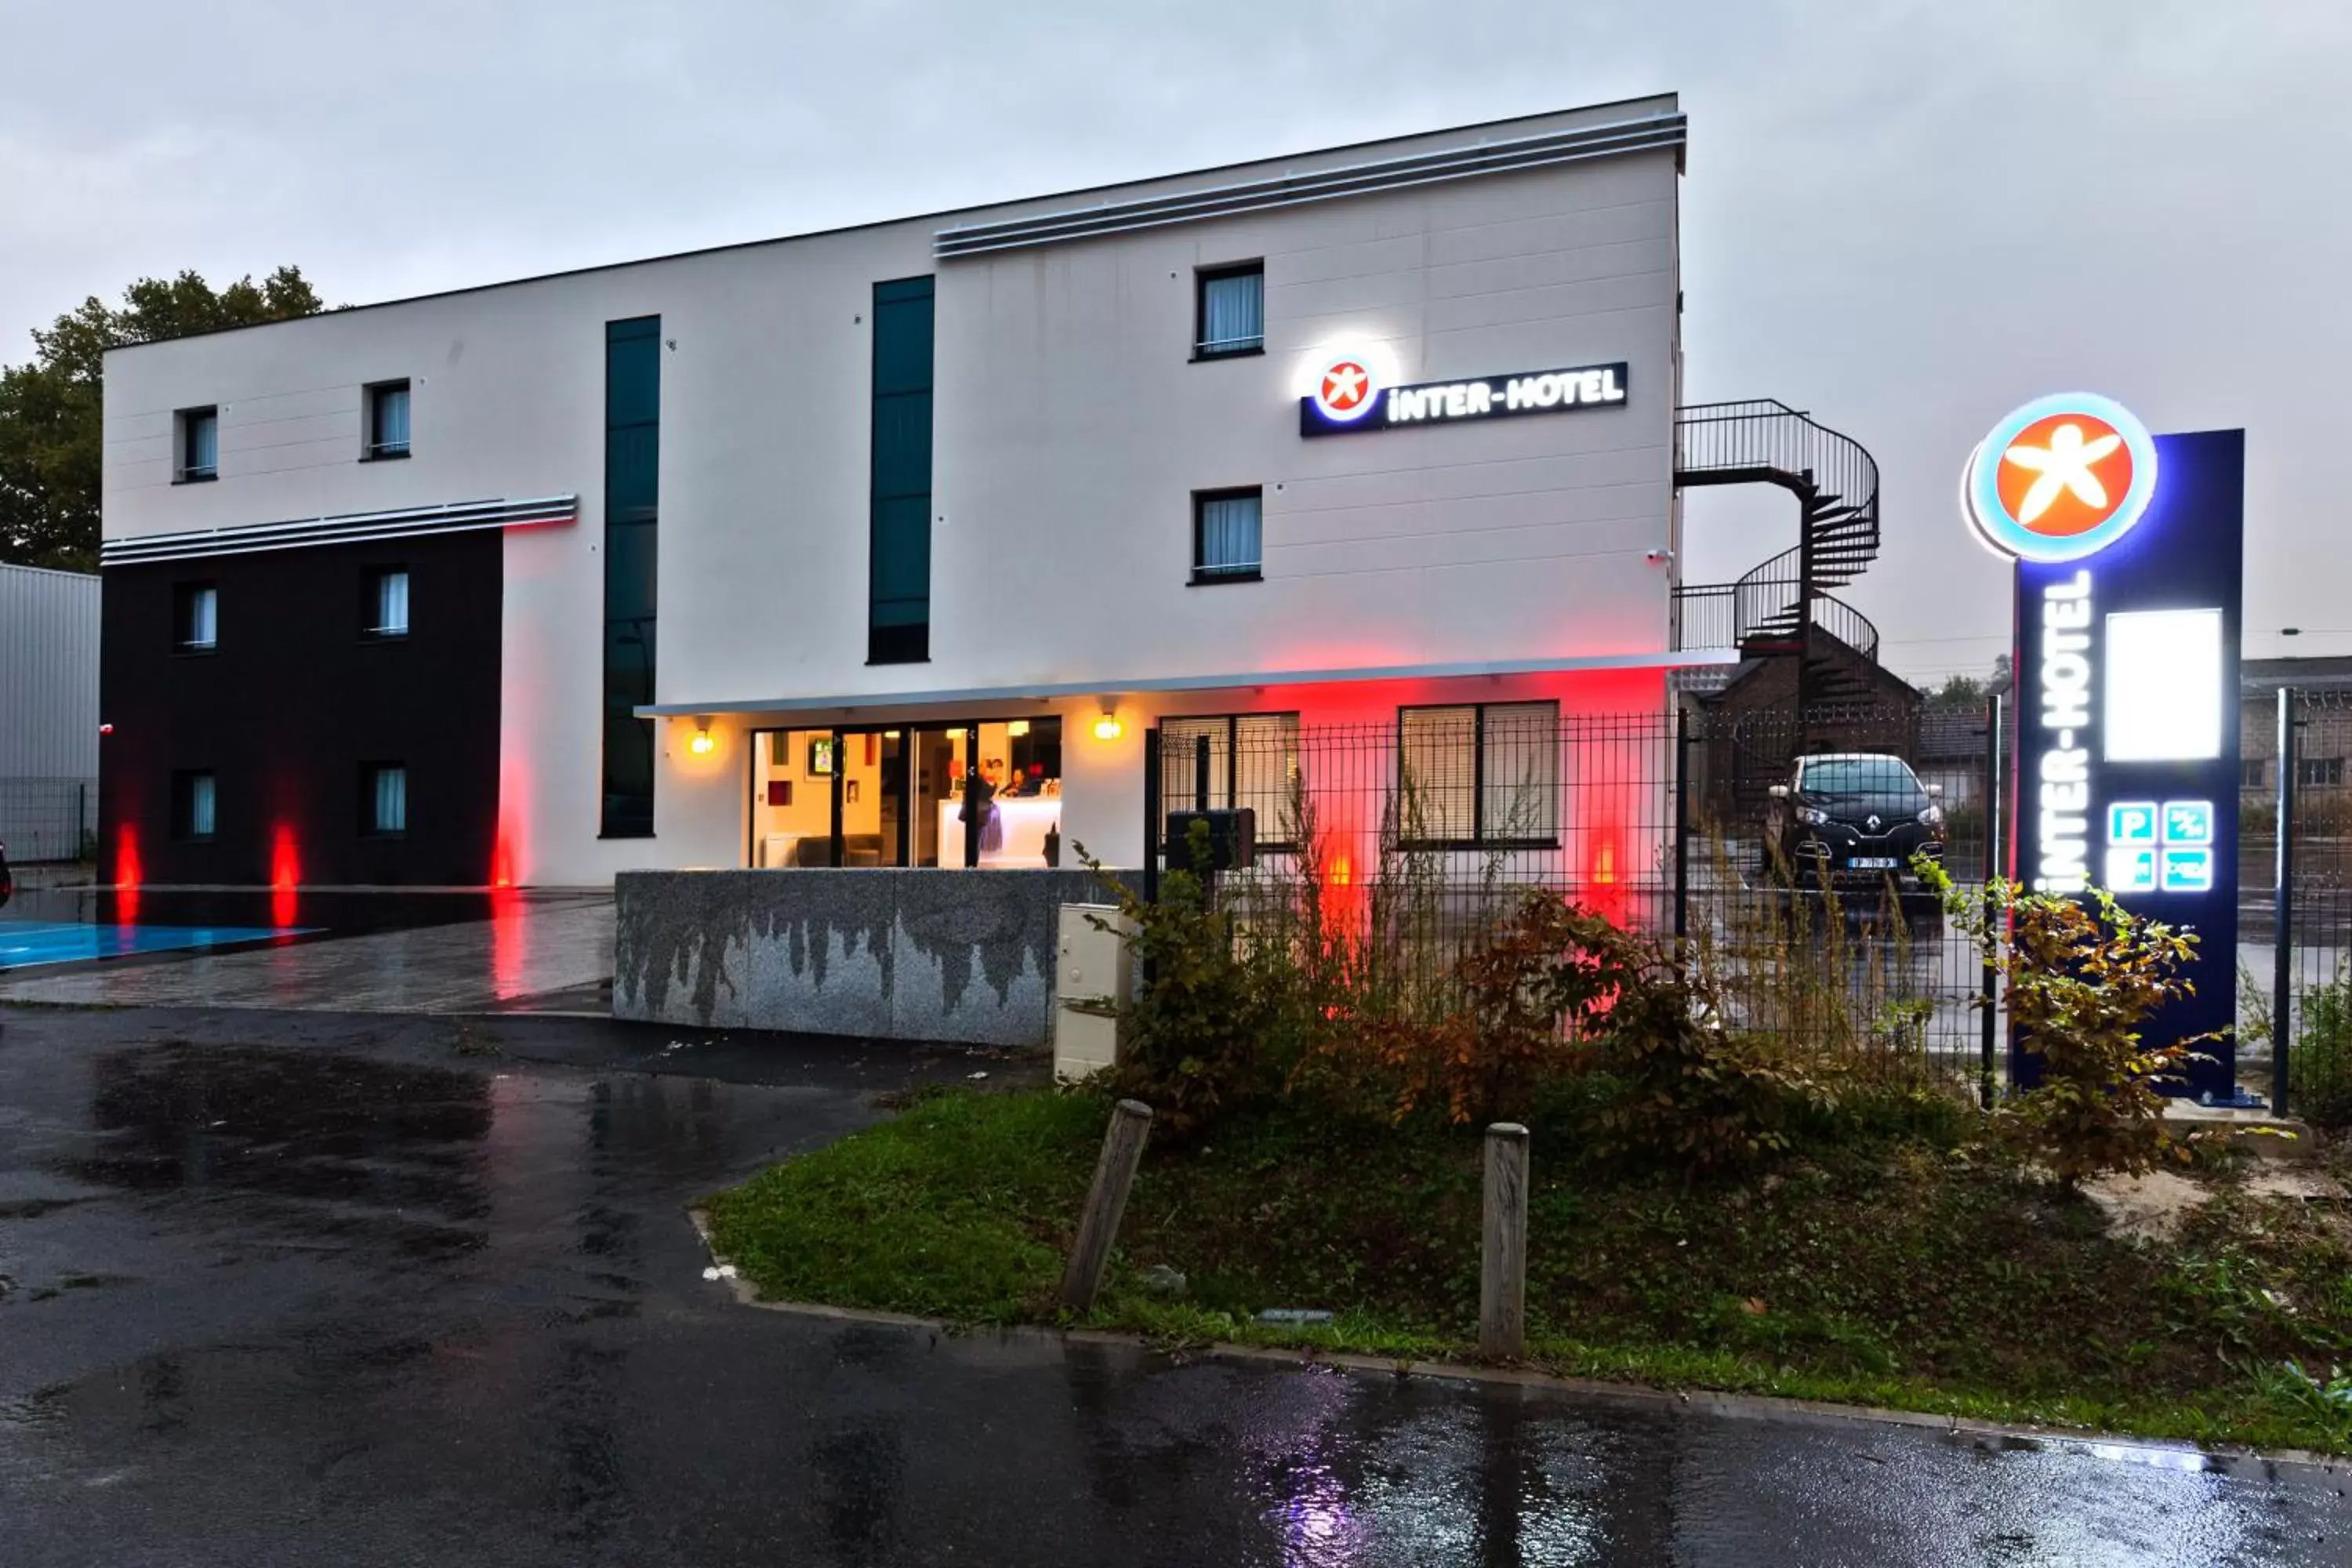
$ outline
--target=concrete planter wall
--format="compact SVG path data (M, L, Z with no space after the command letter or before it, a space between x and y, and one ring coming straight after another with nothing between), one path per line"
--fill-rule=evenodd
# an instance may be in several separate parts
M1064 902L1108 902L1108 895L1088 873L1075 870L861 869L796 868L785 870L629 871L616 878L615 1016L683 1024L1024 1047L1043 1044L1049 1032L1058 909Z

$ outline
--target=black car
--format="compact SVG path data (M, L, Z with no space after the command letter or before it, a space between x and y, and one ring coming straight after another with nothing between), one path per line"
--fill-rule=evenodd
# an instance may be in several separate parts
M13 875L7 862L5 843L0 843L0 907L5 907L11 899L14 889Z
M1919 855L1941 862L1947 837L1938 787L1923 785L1906 762L1882 753L1823 753L1798 758L1790 782L1770 786L1765 826L1767 860L1786 867L1801 885L1816 886L1824 876L1836 884L1880 884L1891 876L1916 887L1913 857Z

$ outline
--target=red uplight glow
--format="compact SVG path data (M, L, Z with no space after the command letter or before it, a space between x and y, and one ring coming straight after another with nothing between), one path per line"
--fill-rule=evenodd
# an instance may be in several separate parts
M281 823L273 827L271 859L271 922L275 927L291 927L296 921L300 870L299 851L295 833L290 825Z
M126 822L119 827L116 849L116 921L126 926L137 922L142 871L135 830Z

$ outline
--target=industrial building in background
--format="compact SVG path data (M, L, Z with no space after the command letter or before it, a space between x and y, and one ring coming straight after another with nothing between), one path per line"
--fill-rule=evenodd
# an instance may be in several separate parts
M9 859L19 864L78 859L94 844L98 807L100 578L94 575L0 563L0 839Z

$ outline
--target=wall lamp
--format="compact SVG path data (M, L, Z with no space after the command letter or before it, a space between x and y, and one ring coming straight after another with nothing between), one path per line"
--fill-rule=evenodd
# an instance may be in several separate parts
M1110 700L1105 698L1101 713L1092 725L1092 733L1097 740L1107 742L1118 741L1123 734L1125 726L1116 714L1115 703Z
M695 729L688 743L688 752L697 756L707 755L714 751L716 742L710 728L710 721L704 717L698 717L694 720Z

